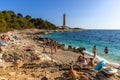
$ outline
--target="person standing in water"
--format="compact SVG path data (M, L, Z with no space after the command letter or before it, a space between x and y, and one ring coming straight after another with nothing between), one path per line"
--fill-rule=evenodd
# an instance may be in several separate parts
M92 50L94 54L93 58L96 58L97 53L97 49L95 45Z
M106 46L104 50L105 54L108 54L108 48Z

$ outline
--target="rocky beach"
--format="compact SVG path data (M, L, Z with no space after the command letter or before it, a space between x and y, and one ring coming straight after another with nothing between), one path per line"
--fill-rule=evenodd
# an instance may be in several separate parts
M46 47L46 53L43 53L43 42L41 37L41 40L38 36L38 34L49 33L54 31L45 30L31 29L25 29L27 30L23 30L17 31L19 30L10 31L5 33L1 33L1 35L7 35L9 38L9 40L6 40L6 43L1 43L0 62L0 80L69 80L68 77L71 64L72 65L73 65L75 70L76 70L79 75L79 79L77 80L120 80L120 75L119 70L118 68L118 73L116 73L113 75L106 75L102 70L98 71L96 71L92 69L87 66L80 66L76 64L75 63L79 55L80 55L79 50L71 50L71 48L69 45L69 49L64 49L64 45L63 44L59 44L58 48L57 53L51 54L50 51L49 47ZM91 56L87 55L85 55L89 58ZM3 42L3 40L0 41ZM56 32L55 30L54 32Z

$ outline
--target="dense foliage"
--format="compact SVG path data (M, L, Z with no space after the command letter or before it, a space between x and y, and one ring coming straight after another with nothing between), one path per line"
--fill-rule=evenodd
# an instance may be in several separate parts
M14 11L8 10L3 10L5 11L0 11L0 32L9 31L9 30L18 29L34 28L45 29L49 29L53 30L59 28L57 27L53 24L50 22L46 20L44 20L41 18L33 18L29 15L27 15L24 17L21 13L17 13L17 15Z

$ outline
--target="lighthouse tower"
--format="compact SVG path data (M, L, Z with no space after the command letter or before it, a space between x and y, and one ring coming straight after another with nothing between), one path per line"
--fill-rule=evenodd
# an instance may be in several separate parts
M66 26L66 14L64 12L63 17L63 26Z
M63 17L63 24L62 29L66 29L66 14L64 12Z

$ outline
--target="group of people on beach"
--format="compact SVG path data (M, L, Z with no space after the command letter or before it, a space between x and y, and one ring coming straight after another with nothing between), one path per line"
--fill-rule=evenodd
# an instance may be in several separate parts
M88 60L85 56L85 50L87 49L83 48L83 49L80 56L78 57L77 62L80 62L85 65L89 64L93 66L94 64L92 63L97 63L97 61L93 62L96 58L97 53L97 49L96 46L93 46L92 51L94 55L93 54L93 58L91 58ZM108 54L108 48L106 46L104 50L105 54Z
M84 47L82 53L80 55L77 59L76 63L79 63L79 61L81 65L88 66L89 68L93 68L98 64L98 60L96 59L97 51L96 45L95 47L94 45L92 50L94 54L93 57L89 58L90 57L85 56L85 51L86 49ZM78 73L77 75L76 70L72 69L74 68L72 67L71 66L70 73L72 77L71 79L76 80L77 76L78 78ZM108 54L108 48L106 46L104 50L105 54Z
M70 80L75 80L80 77L78 76L82 74L81 72L77 72L71 65L71 68L69 72ZM89 61L88 64L86 60L85 62L83 62L80 63L83 65L89 66L89 68L92 68L97 64L93 58L90 58L90 60L88 60ZM77 61L79 61L79 58L81 57L79 57ZM86 62L86 63L87 64L83 64L85 63ZM83 57L82 55L81 58ZM87 57L86 59L87 61ZM84 60L84 59L83 58L83 60ZM86 79L85 78L85 80L86 80Z
M93 46L92 51L94 55L92 56L94 57L89 58L85 56L85 50L87 49L83 48L82 52L79 57L78 57L76 62L79 62L83 64L84 65L88 65L92 67L94 67L98 62L96 61L98 61L96 57L97 53L97 49L96 46ZM104 50L105 54L108 54L108 48L106 46Z
M11 35L7 33L8 34L1 34L0 39L0 41L13 41L13 39L17 40L21 40L20 39L17 35L18 34L11 34Z
M50 49L51 53L51 54L56 53L57 53L58 42L48 38L44 38L43 41L43 52L47 53L46 52L46 48L48 47Z
M86 56L84 55L86 54L80 54L80 55L77 59L76 64L81 65L81 68L85 66L89 66L87 67L92 68L96 66L98 62L96 62L98 61L93 58L90 58ZM72 66L70 70L69 73L70 71L71 80L76 80L76 78L79 78L79 74L78 76L79 73L75 70L74 69Z
M89 65L87 66L93 67L97 64L97 60L96 60L93 58L89 58L84 55L80 55L77 60L76 62L79 62L84 65Z

